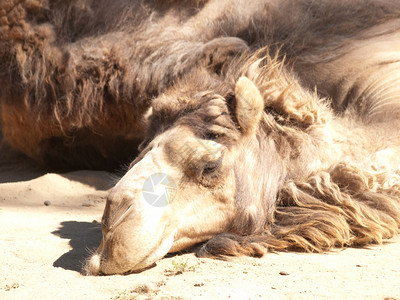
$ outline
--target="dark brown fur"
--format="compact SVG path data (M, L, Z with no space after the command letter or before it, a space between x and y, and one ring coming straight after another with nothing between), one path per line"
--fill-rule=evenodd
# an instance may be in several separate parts
M143 116L149 107L151 98L158 95L176 79L197 65L209 66L217 71L233 56L247 48L246 43L236 38L204 39L177 32L180 28L173 24L184 21L196 10L197 6L187 5L178 17L176 7L138 1L93 2L89 1L4 1L1 8L0 57L0 79L3 85L1 94L3 133L5 141L30 156L56 166L93 167L112 164L135 155L135 146L144 136Z
M317 77L310 77L316 58L320 60L328 53L340 56L340 45L364 29L400 16L400 5L389 1L294 1L254 1L250 7L246 1L100 1L4 0L0 8L0 65L2 129L5 142L29 156L53 166L76 167L110 167L124 159L134 157L136 145L144 138L145 125L142 118L150 104L150 99L158 95L174 82L194 68L206 66L209 71L221 74L232 59L249 45L252 50L267 44L295 62L295 69L309 88L318 85L320 93L327 96L329 87Z

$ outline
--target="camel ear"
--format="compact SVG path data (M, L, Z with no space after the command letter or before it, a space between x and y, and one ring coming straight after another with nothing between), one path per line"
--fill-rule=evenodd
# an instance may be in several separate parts
M241 77L237 82L235 87L236 109L236 116L239 124L244 135L248 135L255 134L255 132L261 119L264 108L264 102L260 92L253 82L246 77Z

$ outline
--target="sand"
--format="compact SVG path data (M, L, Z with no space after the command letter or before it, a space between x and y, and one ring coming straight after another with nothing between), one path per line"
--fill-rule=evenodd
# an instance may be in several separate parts
M23 157L13 156L2 160L0 166L0 299L400 299L400 238L396 237L383 245L373 246L367 249L348 249L336 251L326 254L284 253L271 253L260 259L238 258L228 262L209 259L198 259L192 252L162 259L156 266L141 273L122 276L84 276L80 273L82 264L89 252L97 247L101 238L100 220L108 191L116 177L111 173L95 171L81 171L59 174L43 172L30 165Z

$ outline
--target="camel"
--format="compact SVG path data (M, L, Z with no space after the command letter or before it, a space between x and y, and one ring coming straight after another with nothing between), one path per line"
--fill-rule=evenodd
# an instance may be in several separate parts
M103 237L99 248L87 261L85 269L88 274L119 274L146 269L166 254L183 250L203 242L197 249L197 256L223 258L229 256L246 255L260 257L269 251L286 250L302 250L310 252L324 252L335 247L358 246L382 242L398 233L400 222L400 167L399 150L400 124L397 110L390 108L393 103L384 105L378 96L378 107L369 102L370 111L358 110L358 100L339 116L330 106L327 100L304 88L292 73L286 70L282 62L263 53L258 53L246 59L241 69L234 68L228 71L230 80L217 81L206 73L187 77L154 101L147 140L142 145L142 151L108 197L102 220ZM167 191L172 186L168 182L163 185L169 196L162 206L156 205L146 197L145 180L161 172L176 186L175 191ZM373 121L368 121L367 115L371 115Z
M103 237L99 247L87 261L84 269L89 274L121 274L145 269L167 254L198 245L197 256L220 258L242 255L259 257L270 251L298 250L322 253L336 247L359 246L382 242L398 233L400 222L400 103L398 99L400 48L400 3L383 0L328 1L290 0L271 1L217 0L123 1L10 1L2 2L0 12L0 79L5 86L0 95L1 125L5 143L44 163L57 166L108 167L132 157L129 169L109 193L102 220Z
M355 37L338 39L322 48L335 47L336 53L319 53L299 56L293 67L289 68L278 51L273 54L270 46L246 53L230 62L223 77L216 77L206 71L197 69L189 73L153 101L146 138L140 147L141 152L109 195L102 219L103 238L99 247L86 263L85 269L88 274L122 274L145 269L167 254L176 252L201 243L197 250L197 256L223 258L229 256L246 255L260 257L269 251L286 250L301 250L311 252L324 252L335 247L360 246L382 242L398 233L400 222L400 110L397 96L400 20L396 18L357 32ZM163 174L167 182L162 183L168 196L161 202L165 205L156 205L147 198L146 181L155 174ZM311 90L308 86L317 86L317 91Z

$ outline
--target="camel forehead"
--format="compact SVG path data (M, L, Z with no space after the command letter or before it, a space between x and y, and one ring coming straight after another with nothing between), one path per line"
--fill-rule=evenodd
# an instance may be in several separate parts
M165 133L159 143L159 145L163 147L164 156L169 163L176 166L179 166L189 162L194 163L202 159L211 160L218 159L222 150L224 150L226 147L212 140L207 140L197 137L191 128L184 126L178 126Z
M235 121L231 117L229 104L225 98L217 93L209 91L207 87L203 87L206 91L198 92L197 89L203 89L200 87L184 86L175 91L170 91L170 95L157 98L153 102L153 107L150 119L150 136L164 131L165 128L176 127L184 126L194 134L202 138L210 136L215 137L225 136L234 141L237 128ZM179 95L181 89L190 91L189 96L181 97Z

